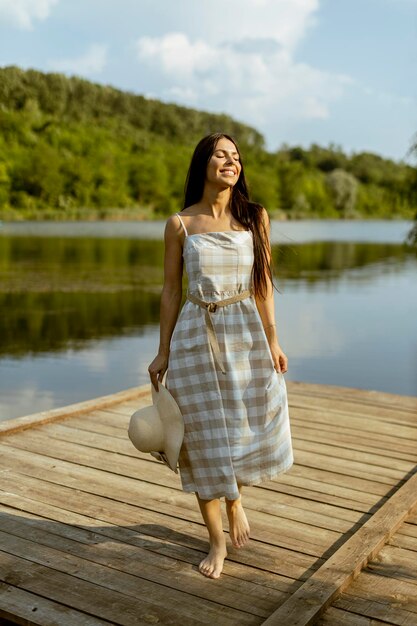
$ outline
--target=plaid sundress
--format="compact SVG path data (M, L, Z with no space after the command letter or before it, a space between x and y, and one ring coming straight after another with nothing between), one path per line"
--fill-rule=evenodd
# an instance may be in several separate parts
M204 308L187 299L180 312L171 338L169 358L165 384L177 402L184 418L185 432L178 463L183 491L196 492L203 499L225 498L234 499L239 497L238 483L245 485L258 484L288 470L293 465L293 454L285 377L275 370L269 346L255 300L254 295L218 309L211 315L226 373L222 372L214 358L208 337ZM249 288L254 257L252 231L232 231L210 232L189 235L180 217L185 233L183 256L188 279L188 291L206 301L222 300Z

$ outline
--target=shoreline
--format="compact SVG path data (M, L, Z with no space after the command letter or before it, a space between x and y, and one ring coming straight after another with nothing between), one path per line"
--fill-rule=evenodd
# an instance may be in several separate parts
M17 212L0 211L0 225L5 224L32 223L94 223L139 222L148 223L165 221L172 213L167 214L148 212L139 209L130 211L122 210L97 211L93 209L66 214L61 214L50 211L41 211L26 215L22 215ZM408 216L396 213L387 216L354 214L346 216L338 215L325 215L294 213L287 213L283 211L268 211L271 220L280 222L315 221L355 222L364 221L368 222L375 221L415 221L415 215Z
M271 215L271 244L319 242L332 242L395 243L405 243L410 237L415 228L415 221L411 219L388 219L375 218L359 219L315 218L292 220L280 220ZM154 216L154 219L138 220L76 220L56 221L26 220L7 222L0 222L0 238L25 236L44 237L82 238L87 237L95 239L133 239L163 241L166 216L160 217Z

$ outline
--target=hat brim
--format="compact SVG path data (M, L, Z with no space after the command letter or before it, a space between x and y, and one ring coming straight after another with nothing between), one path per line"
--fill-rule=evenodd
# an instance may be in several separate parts
M158 393L152 384L152 398L164 427L164 451L156 451L154 456L163 462L176 473L178 473L177 467L178 459L184 435L184 420L180 409L174 397L162 382L158 381Z

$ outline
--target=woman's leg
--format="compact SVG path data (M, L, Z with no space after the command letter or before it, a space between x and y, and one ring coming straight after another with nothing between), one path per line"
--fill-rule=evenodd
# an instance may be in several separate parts
M207 556L199 563L199 571L207 577L215 578L219 577L223 568L223 563L227 554L225 537L223 532L220 499L204 500L199 497L198 493L196 493L197 498L203 518L209 533L210 550Z
M229 533L233 546L239 548L244 546L249 540L250 529L247 518L242 505L241 496L238 499L232 500L225 498L226 504L226 509L229 522ZM241 485L238 484L239 492L241 495Z

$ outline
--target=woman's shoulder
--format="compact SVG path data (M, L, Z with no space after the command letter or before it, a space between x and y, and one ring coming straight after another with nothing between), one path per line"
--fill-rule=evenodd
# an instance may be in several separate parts
M172 219L170 220L177 219L178 214L180 217L185 216L193 216L197 214L198 210L198 205L197 204L181 209L180 209L168 217L167 220Z
M197 205L193 205L186 208L178 210L178 211L171 215L166 219L166 225L171 228L175 224L176 226L179 222L178 218L182 219L184 217L188 218L197 215L198 211L197 210Z
M177 213L176 213L169 215L165 220L165 233L168 234L172 234L176 232L180 229L180 224Z
M166 218L165 227L165 233L169 235L173 235L178 234L183 230L181 222L183 217L190 217L195 214L195 210L193 211L193 206L177 211Z

